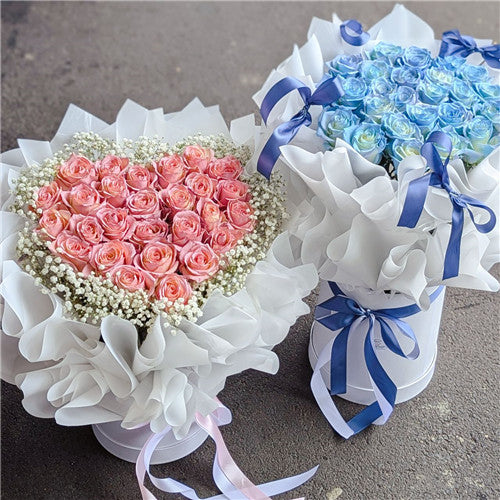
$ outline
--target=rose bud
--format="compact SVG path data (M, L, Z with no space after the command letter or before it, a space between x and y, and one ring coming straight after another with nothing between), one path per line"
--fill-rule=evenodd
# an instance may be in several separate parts
M173 155L165 156L157 162L152 163L158 176L158 182L161 188L166 188L171 184L179 183L184 179L188 171L187 166L183 159L179 155L175 154Z
M118 157L114 155L106 155L102 160L96 161L95 166L97 172L100 180L104 177L111 174L118 175L122 173L124 169L128 166L129 161L128 158L124 158Z
M185 245L180 254L180 260L181 264L180 269L181 273L188 279L198 282L204 281L214 275L219 270L219 258L212 248L207 244L192 241Z
M182 276L178 274L171 274L163 277L158 281L155 291L155 295L158 300L166 299L172 302L182 299L185 305L187 303L192 294L192 290L188 281Z
M79 156L73 153L70 158L64 163L58 167L58 171L56 175L56 179L60 187L66 190L70 189L73 186L81 182L88 183L96 179L96 175L93 163L83 156Z

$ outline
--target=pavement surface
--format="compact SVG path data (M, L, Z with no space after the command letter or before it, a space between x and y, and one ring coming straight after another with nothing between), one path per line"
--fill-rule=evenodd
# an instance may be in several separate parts
M147 107L179 110L197 95L205 104L219 104L227 120L255 111L251 97L274 67L290 53L294 42L304 44L311 16L328 19L335 10L342 19L355 18L370 26L392 9L392 2L167 3L157 2L2 2L2 151L16 147L16 138L51 139L69 103L74 103L111 123L127 96ZM398 406L386 426L372 428L346 442L337 436L323 418L308 388L311 372L307 357L308 334L313 316L302 317L276 351L282 360L279 374L272 376L252 371L231 378L219 398L233 410L234 422L221 430L238 465L256 482L264 482L321 465L316 476L296 492L310 500L359 499L499 499L498 462L499 373L498 364L498 295L456 288L447 292L439 344L438 368L430 385L418 398ZM2 384L2 497L6 500L29 499L138 499L133 465L108 454L95 440L90 427L68 428L28 415L21 406L21 392L11 385ZM451 28L482 38L499 39L499 3L419 2L406 5L432 25L437 35ZM187 482L205 496L216 493L210 477L214 446L207 442L195 453L179 462L154 467L154 473ZM341 401L341 408L351 414L356 406ZM158 498L176 498L164 494L158 493Z

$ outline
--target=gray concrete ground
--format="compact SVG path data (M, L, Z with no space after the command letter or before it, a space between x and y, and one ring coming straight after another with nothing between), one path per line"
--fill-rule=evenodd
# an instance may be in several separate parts
M228 120L255 110L250 98L273 67L289 54L294 42L304 43L311 16L327 18L336 10L342 19L357 18L369 26L391 10L393 2L199 3L2 2L2 151L15 147L17 137L47 139L53 136L68 104L74 103L110 122L127 96L148 107L178 110L198 95L205 104L219 104ZM236 461L253 480L261 482L321 465L316 477L297 491L309 499L499 499L498 460L499 375L498 364L498 296L469 290L450 290L446 299L436 374L428 389L413 401L398 406L386 426L373 428L346 442L333 433L318 409L309 390L310 369L307 359L308 333L312 319L310 315L299 320L284 343L276 349L282 362L278 375L272 376L250 371L231 378L220 397L234 412L234 422L221 431ZM15 387L2 384L2 497L6 499L138 499L133 466L106 453L97 443L89 427L67 428L28 415L21 407L21 394ZM420 2L407 5L432 25L437 33L456 27L464 33L499 40L499 3ZM170 475L197 488L204 496L215 492L210 479L213 445L208 442L193 455L173 464L153 467L158 475ZM355 406L342 402L341 407L350 412Z

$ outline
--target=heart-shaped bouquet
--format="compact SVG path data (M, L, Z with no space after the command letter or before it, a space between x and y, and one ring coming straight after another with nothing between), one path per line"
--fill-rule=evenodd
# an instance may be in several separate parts
M80 425L119 421L128 429L147 423L156 434L170 426L178 439L186 435L197 414L208 415L220 406L215 398L228 376L250 368L275 373L279 362L271 348L284 339L292 323L309 309L302 300L316 286L317 276L312 265L295 265L296 245L287 230L287 210L293 215L294 201L286 198L283 180L276 176L269 182L252 167L253 139L256 131L253 115L233 121L230 133L217 108L206 108L196 99L181 112L165 115L159 110L149 111L128 100L120 111L116 123L110 125L71 105L53 142L19 140L20 149L2 154L4 197L2 208L2 282L0 290L5 305L2 321L2 377L23 389L25 409L38 417L54 417L62 425Z

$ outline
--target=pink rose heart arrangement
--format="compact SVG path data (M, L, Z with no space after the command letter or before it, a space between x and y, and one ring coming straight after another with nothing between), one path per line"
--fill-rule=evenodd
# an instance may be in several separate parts
M2 280L0 291L4 304L2 320L2 378L21 387L25 410L38 417L54 418L62 425L93 425L96 437L107 450L126 460L137 462L137 478L144 498L153 498L142 484L150 463L167 463L195 451L210 434L218 448L214 477L220 490L233 496L242 488L262 497L295 488L314 474L315 469L268 487L253 485L236 466L225 446L218 426L231 422L230 412L216 399L228 376L251 368L275 374L279 360L271 349L285 338L291 325L310 308L302 301L318 283L314 267L296 262L297 247L287 228L300 201L286 196L285 181L278 175L269 180L256 172L252 158L256 129L253 116L239 118L228 128L216 107L206 108L196 99L179 113L164 114L127 101L118 114L116 123L110 125L71 105L52 142L19 140L20 148L2 154L3 186L8 187L2 194ZM168 492L185 492L188 487L174 481Z
M47 177L36 176L34 170L24 175L22 183L25 188L18 202L25 215L37 223L34 232L30 225L23 232L20 263L56 294L64 289L69 309L81 319L97 321L112 311L101 302L109 303L119 294L119 315L140 327L147 327L148 323L158 312L180 311L204 300L199 285L223 272L244 245L251 249L244 237L259 230L259 219L252 204L252 192L260 193L250 177L247 182L239 180L243 172L241 161L233 154L217 158L212 149L196 144L184 146L182 153L166 153L157 160L145 165L131 163L129 158L109 154L95 161L73 152L71 156L53 169L47 168ZM83 286L93 283L96 294L85 294L85 300L70 286L75 274ZM47 270L55 257L60 259L66 272L56 282ZM267 220L270 214L260 208L260 220ZM136 305L128 308L120 307L125 300ZM91 300L95 296L99 302Z

